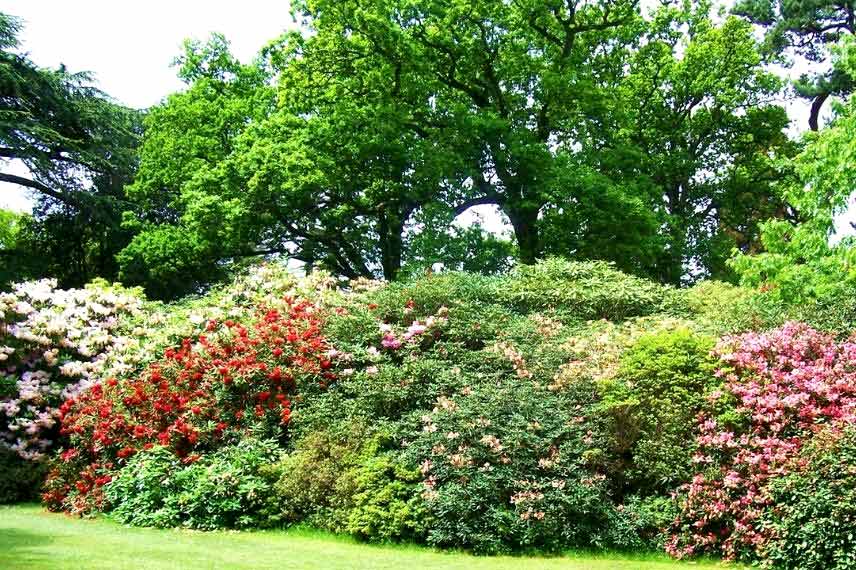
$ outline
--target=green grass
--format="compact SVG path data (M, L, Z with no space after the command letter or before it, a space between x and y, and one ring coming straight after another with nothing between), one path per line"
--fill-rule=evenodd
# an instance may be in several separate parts
M286 570L321 569L325 570L382 569L430 570L434 569L547 570L661 570L685 568L711 568L723 565L712 562L678 562L656 555L641 556L574 554L552 558L528 557L476 557L465 554L444 552L413 546L376 546L361 544L346 538L306 530L244 532L198 532L182 530L162 530L125 527L106 519L84 520L47 512L36 505L0 506L0 570L118 570L129 569L162 570L267 569Z

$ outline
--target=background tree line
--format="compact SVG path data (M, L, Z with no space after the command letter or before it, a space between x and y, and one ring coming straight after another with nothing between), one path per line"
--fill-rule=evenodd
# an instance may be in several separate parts
M126 109L95 88L87 75L37 67L18 47L19 21L0 15L0 157L23 161L31 176L0 172L0 179L37 191L33 215L0 214L1 281L55 275L65 287L80 285L97 276L145 286L150 295L166 299L202 289L252 258L281 255L327 268L342 276L397 279L435 266L491 273L547 256L610 260L626 271L675 285L705 277L767 281L793 265L806 267L819 256L836 268L848 249L827 246L834 213L846 207L849 196L846 175L849 105L838 106L832 126L798 141L790 138L782 97L790 88L811 101L810 128L818 130L822 105L829 99L848 99L852 87L846 39L853 34L853 2L749 0L737 3L732 14L718 15L710 2L664 2L649 12L636 0L381 0L305 0L292 3L301 28L268 42L251 63L237 61L223 36L187 43L175 66L186 87L145 112ZM497 238L477 224L464 228L452 220L477 205L494 205L510 223L512 235ZM771 70L801 57L820 71L790 85Z

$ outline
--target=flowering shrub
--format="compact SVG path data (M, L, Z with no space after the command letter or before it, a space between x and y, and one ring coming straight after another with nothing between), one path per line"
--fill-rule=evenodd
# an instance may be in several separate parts
M799 323L791 322L766 334L751 333L724 339L716 350L721 365L717 373L724 381L724 389L710 394L711 409L728 409L722 402L730 399L736 401L736 413L724 414L709 413L702 418L695 462L701 469L683 491L682 511L668 546L669 553L679 556L708 552L720 553L728 559L757 557L772 538L771 529L760 522L766 511L774 505L769 486L776 479L803 468L798 454L818 430L839 430L841 426L856 421L856 342L842 342Z
M130 341L120 328L120 319L140 313L142 302L133 292L99 283L80 289L60 290L51 279L14 285L12 292L0 294L0 445L6 445L27 459L41 459L54 443L59 408L63 401L80 393L94 383L107 367L111 355L121 350Z
M248 322L255 318L259 306L275 306L286 296L305 299L321 304L327 296L336 295L334 287L335 281L326 273L314 272L300 279L279 264L263 264L252 267L229 284L217 287L200 297L190 297L174 303L145 302L143 308L122 320L123 344L107 356L102 378L113 376L119 378L127 377L139 372L147 365L159 359L165 349L180 343L185 338L205 333L208 321L224 322L228 320L239 322Z
M456 394L439 398L432 411L420 415L418 428L408 438L404 453L410 462L421 467L423 497L434 520L428 531L428 541L433 545L470 548L483 554L530 547L538 547L553 550L570 547L611 545L609 521L615 510L608 497L604 476L590 472L585 461L586 451L598 444L586 423L583 390L571 400L576 406L561 401L559 396L524 379L512 377L500 383L468 388ZM589 386L588 393L592 397L595 391Z
M804 467L774 481L770 489L775 508L767 510L762 524L772 537L762 553L764 558L772 567L790 570L844 570L856 567L856 535L853 531L856 526L856 427L852 426L842 432L832 430L818 435L803 455Z
M111 479L115 470L137 452L161 445L188 463L198 460L200 452L243 437L250 431L257 435L282 436L284 427L289 424L293 405L301 392L322 389L335 379L333 360L341 355L330 348L321 330L322 316L317 307L308 301L286 298L282 308L263 309L249 327L228 320L223 323L208 321L206 334L184 339L180 346L167 349L162 360L153 364L137 378L120 382L113 378L99 383L62 405L61 411L62 433L68 437L69 445L60 455L56 467L50 472L44 499L50 508L84 512L101 506L103 488Z
M535 548L555 551L576 547L652 548L664 542L676 556L709 553L798 567L799 559L819 561L810 568L847 564L853 538L838 530L851 528L852 436L842 427L856 420L856 345L793 322L769 333L727 337L716 344L704 334L755 326L754 309L732 323L716 318L746 292L723 286L686 295L620 274L607 265L550 261L505 277L436 274L410 282L387 284L359 280L342 290L323 272L299 278L275 264L256 267L230 285L168 305L147 302L122 289L100 286L62 293L46 282L2 296L0 427L7 445L28 458L53 453L44 499L50 508L79 513L110 509L119 520L133 524L211 528L306 523L372 540L414 540L488 553ZM17 454L1 490L14 499L32 490ZM51 451L56 435L64 445Z

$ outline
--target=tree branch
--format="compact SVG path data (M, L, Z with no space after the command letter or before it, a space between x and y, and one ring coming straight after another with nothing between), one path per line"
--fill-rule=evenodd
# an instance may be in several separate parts
M5 173L0 173L0 182L5 182L29 188L51 197L65 204L75 207L80 207L80 200L72 196L67 193L55 190L37 181L16 175Z
M812 131L818 131L819 127L819 117L820 111L824 103L829 96L828 92L817 94L811 105L809 120L809 126Z
M481 196L483 197L474 198L467 200L455 207L454 207L452 211L455 217L459 216L474 206L483 205L498 204L498 200L492 196Z

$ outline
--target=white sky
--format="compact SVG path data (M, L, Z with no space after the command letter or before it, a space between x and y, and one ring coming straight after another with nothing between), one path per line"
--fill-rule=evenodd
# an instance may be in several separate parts
M189 37L203 39L213 32L221 32L228 38L237 57L245 61L250 60L264 44L295 24L289 12L288 0L243 0L237 3L218 0L150 0L146 2L111 0L0 0L0 11L23 18L25 27L21 35L22 47L38 65L54 68L62 63L71 71L91 71L100 88L125 105L138 108L148 107L182 87L169 63L180 53L182 40ZM0 208L28 211L32 206L27 191L13 185L0 183ZM490 205L473 209L459 218L459 222L467 223L481 215L485 228L498 233L508 226ZM804 103L792 103L787 106L797 130L805 128L807 114ZM853 233L846 222L856 219L856 208L842 216L839 226L847 233ZM27 173L22 165L11 165L8 171L23 175Z
M295 25L290 15L288 0L242 0L238 2L191 0L149 0L145 2L122 0L0 0L0 11L23 18L25 27L20 36L22 47L38 65L52 68L64 63L70 71L92 71L101 89L128 107L145 108L157 103L166 95L183 87L170 63L180 53L183 40L189 37L204 39L212 32L221 32L230 40L235 56L249 61L265 43ZM28 211L31 207L26 191L12 185L0 184L0 208ZM19 165L17 174L26 174L26 169Z

